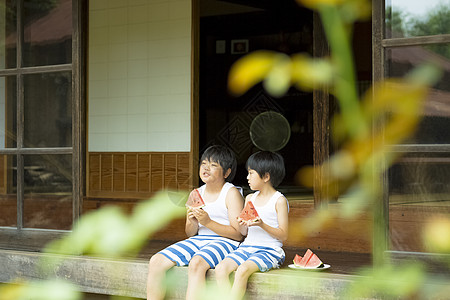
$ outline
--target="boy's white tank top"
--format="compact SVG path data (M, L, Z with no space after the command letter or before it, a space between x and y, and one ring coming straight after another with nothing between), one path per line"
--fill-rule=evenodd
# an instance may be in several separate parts
M205 203L203 210L208 213L210 219L220 224L226 225L230 225L228 216L228 212L225 199L228 192L230 188L234 187L234 185L228 182L226 182L223 187L216 201L209 203ZM217 235L217 233L199 223L198 235ZM197 189L202 197L204 197L205 188L206 184Z
M254 200L260 192L258 191L254 193L249 201L252 201L259 216L263 222L272 227L277 228L279 227L278 218L276 208L276 203L279 198L283 197L287 200L279 191L276 191L269 200L264 206L257 206L254 201ZM272 236L264 230L259 226L249 226L247 236L241 245L261 246L274 248L275 247L282 247L283 245L282 241Z

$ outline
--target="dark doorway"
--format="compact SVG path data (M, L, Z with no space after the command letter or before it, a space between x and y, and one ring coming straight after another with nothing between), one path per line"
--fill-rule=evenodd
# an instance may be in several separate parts
M297 185L295 179L296 172L303 166L313 164L313 95L293 88L281 98L275 98L266 93L260 84L256 86L240 97L234 97L227 91L227 80L228 72L232 64L248 52L262 49L278 51L289 55L294 53L305 52L312 55L312 36L313 16L312 12L297 5L295 1L231 1L200 0L200 71L199 94L199 149L201 154L211 144L223 144L232 148L238 157L238 169L234 183L248 189L246 177L245 162L251 154L262 149L254 135L250 136L250 127L255 124L255 118L267 112L279 118L279 122L283 123L285 131L270 133L270 128L263 128L261 134L267 143L275 143L274 149L285 158L286 176L279 189L285 193L310 192Z

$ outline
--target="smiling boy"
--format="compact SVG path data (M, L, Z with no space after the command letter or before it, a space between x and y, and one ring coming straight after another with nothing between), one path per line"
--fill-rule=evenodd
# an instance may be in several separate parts
M202 154L199 170L199 175L204 184L198 190L205 203L203 208L188 208L186 216L185 232L189 238L174 244L160 251L150 259L147 286L147 299L163 299L166 291L162 285L167 271L174 266L188 266L188 286L185 299L196 299L199 291L205 286L205 276L208 269L213 268L229 253L236 249L242 239L237 218L243 206L243 200L242 196L235 186L230 183L236 173L236 159L231 150L223 146L211 146Z

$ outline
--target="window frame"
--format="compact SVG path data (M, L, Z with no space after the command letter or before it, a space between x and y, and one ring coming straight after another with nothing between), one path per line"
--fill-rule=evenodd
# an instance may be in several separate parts
M373 74L373 81L378 82L386 78L385 57L385 50L389 48L400 47L423 45L429 45L443 43L450 43L450 34L443 34L431 36L424 36L401 38L385 38L385 0L372 0L372 52L373 64L372 68ZM382 175L381 182L382 195L374 207L374 231L373 248L374 264L380 264L385 263L386 253L390 254L392 259L402 260L408 258L415 257L426 258L428 253L423 253L389 250L389 184L388 171ZM400 144L398 145L392 145L392 152L407 154L414 153L450 153L450 144ZM378 124L372 125L376 130Z
M23 33L23 18L21 13L23 9L23 0L19 0L17 4L17 55L16 59L17 63L15 68L0 70L0 76L16 76L17 80L16 87L17 91L17 118L22 118L24 111L24 90L23 81L25 75L65 71L70 71L72 75L71 89L72 97L72 147L23 148L24 127L22 122L17 123L17 148L0 149L0 154L17 156L17 222L16 227L0 227L0 247L17 249L38 250L49 241L58 237L67 232L67 230L53 230L33 228L23 228L24 198L24 155L38 154L36 155L51 154L61 155L68 154L72 155L72 225L78 220L82 211L82 200L85 193L85 165L86 141L85 137L86 127L86 64L87 0L72 0L72 62L68 64L26 67L22 67Z

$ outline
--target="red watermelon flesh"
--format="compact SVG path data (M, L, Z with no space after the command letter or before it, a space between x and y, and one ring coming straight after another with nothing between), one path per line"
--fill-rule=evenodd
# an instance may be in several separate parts
M313 253L310 249L308 249L302 259L298 265L298 266L308 268L315 268L319 267L323 265L323 262L319 259L317 255Z
M248 201L242 211L238 217L238 219L240 219L244 221L255 221L260 218L252 202L250 201Z
M323 264L323 263L318 257L316 254L313 254L308 262L307 261L306 267L309 268L318 268L322 266Z
M190 194L188 199L185 205L187 206L185 207L196 208L201 208L205 206L205 204L198 190L199 189L194 189Z
M310 249L308 249L302 259L299 265L301 267L305 267L311 257L313 253Z
M301 256L297 254L296 254L293 260L294 265L299 266L301 262L302 258L302 256Z

